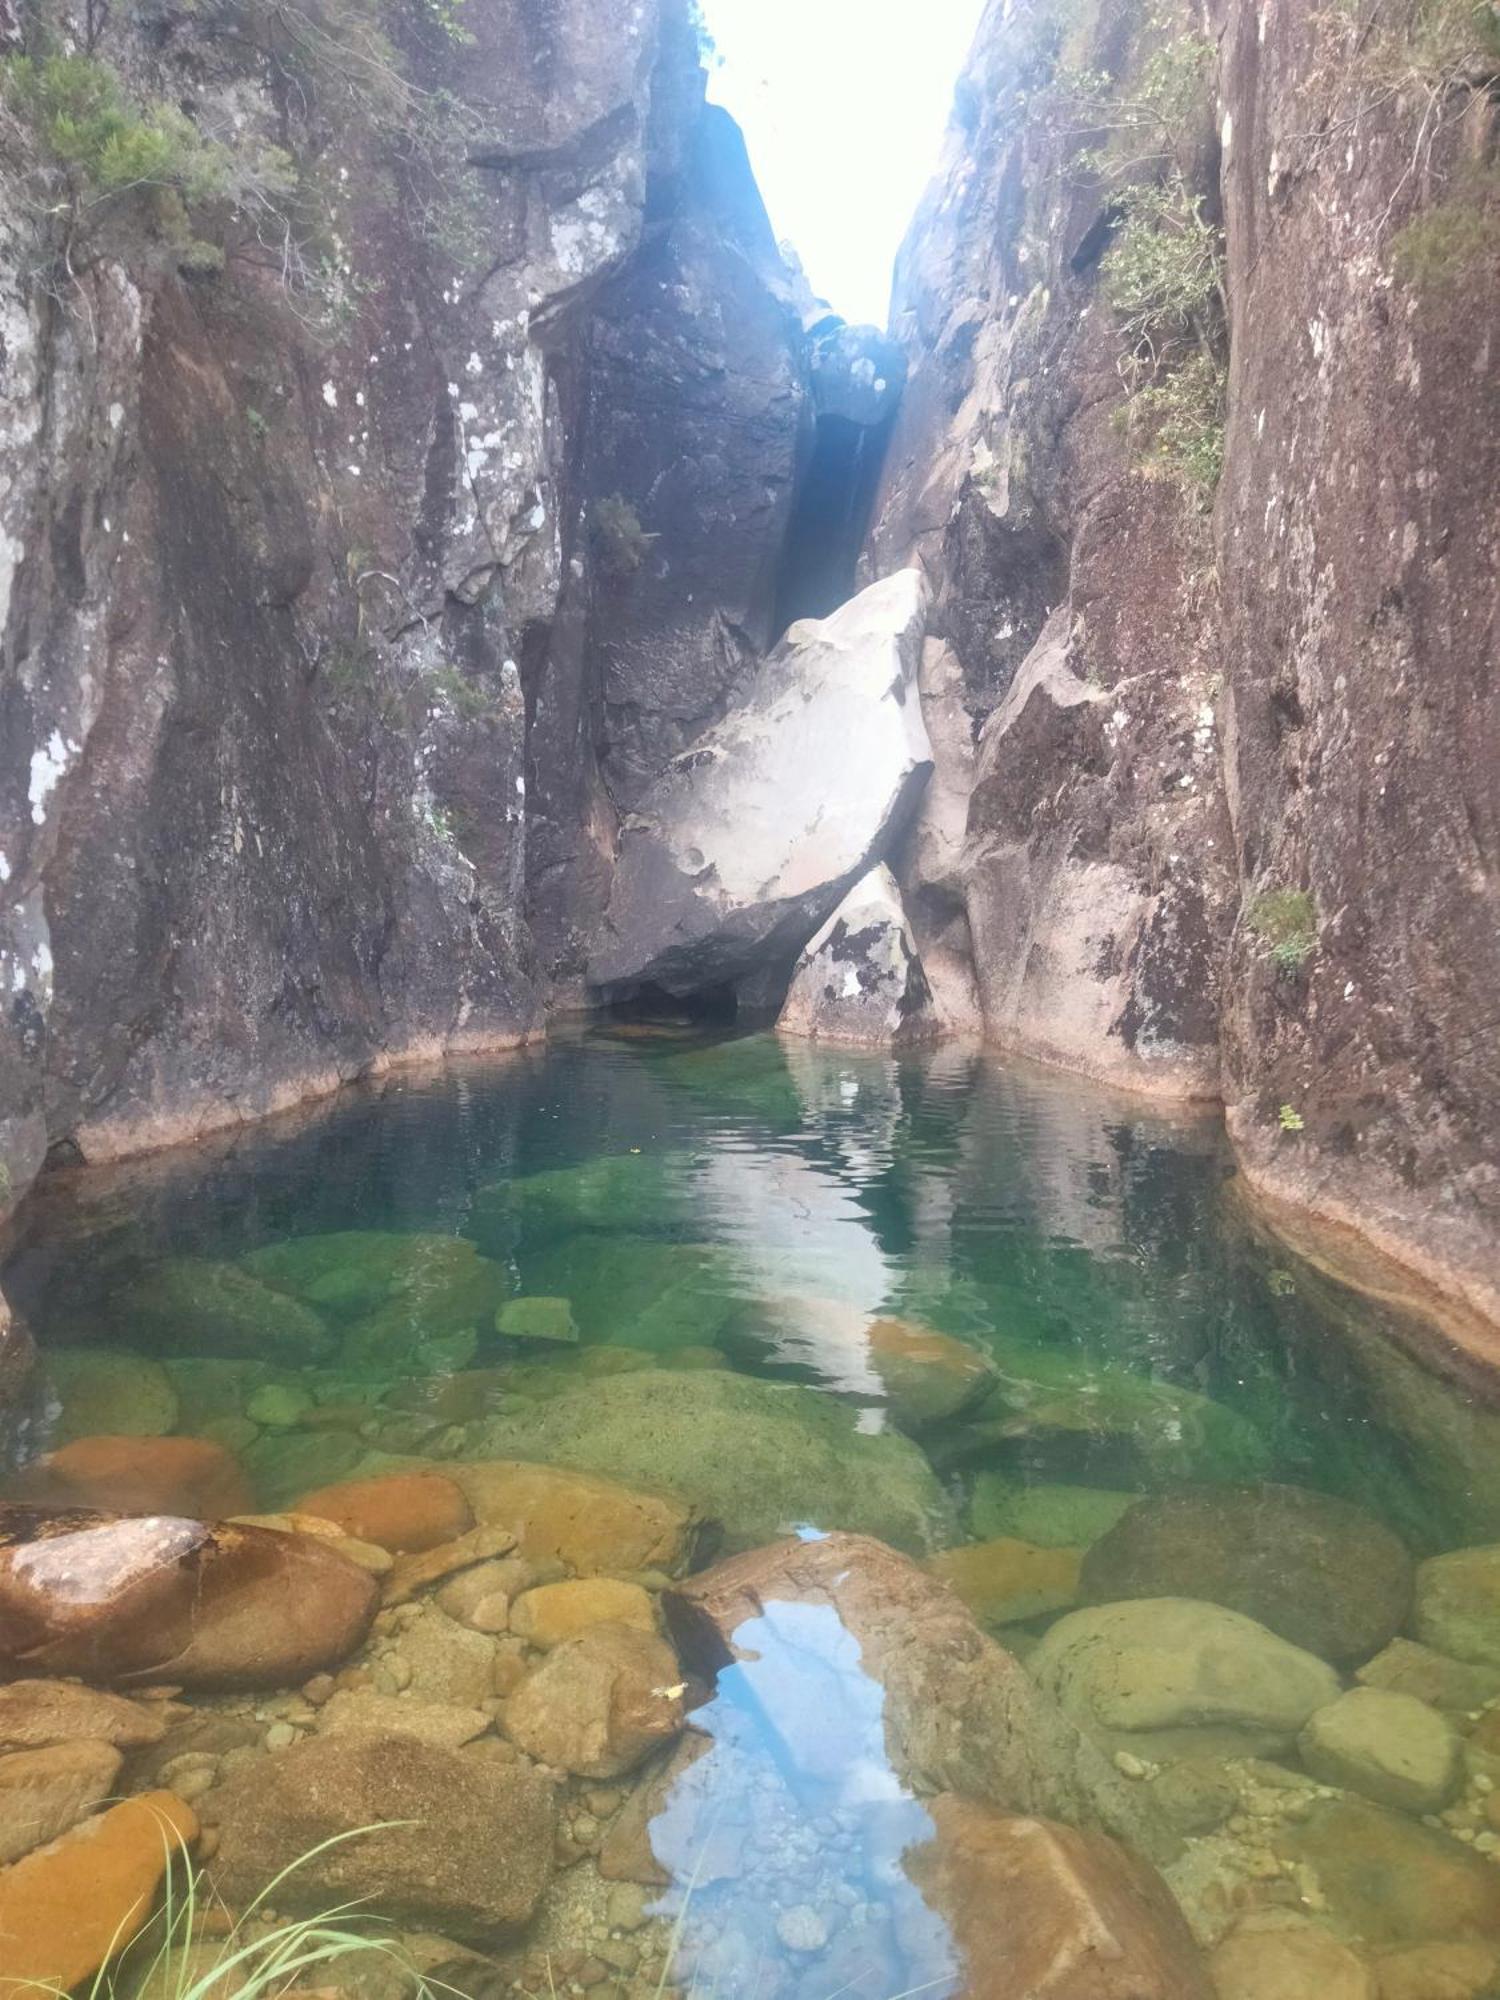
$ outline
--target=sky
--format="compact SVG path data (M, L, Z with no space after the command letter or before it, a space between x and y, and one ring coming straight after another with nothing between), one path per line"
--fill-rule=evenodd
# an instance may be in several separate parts
M886 323L893 258L924 188L937 164L953 89L984 0L700 0L717 52L708 90L742 125L773 228L797 248L813 287L847 320Z

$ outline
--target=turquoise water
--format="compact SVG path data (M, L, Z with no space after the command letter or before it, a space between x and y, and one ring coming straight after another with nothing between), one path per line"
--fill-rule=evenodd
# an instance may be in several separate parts
M1301 1660L1332 1691L1410 1617L1409 1563L1387 1616L1386 1529L1416 1558L1500 1539L1500 1419L1481 1401L1412 1358L1414 1329L1292 1254L1252 1220L1216 1118L1169 1115L1089 1086L955 1047L894 1058L646 1024L594 1029L509 1059L387 1079L297 1117L131 1166L51 1177L23 1211L3 1279L42 1345L41 1391L7 1443L16 1462L101 1431L196 1433L232 1451L257 1510L285 1509L310 1488L416 1461L540 1460L675 1492L705 1517L697 1558L853 1528L934 1563L1011 1653L1046 1663L1060 1613L1155 1590L1101 1589L1085 1554L1136 1501L1204 1494L1217 1549L1171 1593L1233 1604L1236 1541L1259 1533L1265 1489L1290 1485L1364 1510L1333 1518L1333 1573L1355 1636L1324 1639L1317 1565L1260 1615L1325 1660ZM970 1991L961 1891L932 1864L936 1781L894 1743L886 1691L827 1602L769 1601L731 1635L736 1656L710 1685L686 1676L695 1757L646 1761L602 1801L581 1777L564 1787L585 1853L638 1784L657 1868L654 1931L589 1933L645 1969L589 1990L650 1993L665 1964L677 1989L798 1999ZM1225 1930L1215 1869L1236 1881L1227 1907L1309 1908L1358 1945L1389 1868L1417 1880L1408 1940L1444 1939L1448 1883L1420 1840L1455 1853L1484 1935L1500 1946L1500 1876L1482 1758L1443 1821L1354 1803L1369 1851L1345 1907L1317 1884L1351 1836L1323 1842L1294 1719L1267 1726L1251 1702L1230 1728L1099 1727L1102 1751L1151 1793L1162 1860L1205 1948ZM583 1919L561 1889L535 1934L565 1949ZM536 1950L511 1973L524 1991L551 1992L553 1961ZM1500 1674L1485 1667L1460 1698L1486 1701ZM963 1569L966 1550L1000 1552L981 1575ZM293 1699L288 1734L317 1726Z
M503 1268L503 1292L571 1298L582 1350L605 1346L676 1362L714 1357L749 1375L813 1384L878 1424L885 1393L859 1352L859 1315L898 1314L969 1342L1021 1388L1003 1407L923 1430L923 1446L962 1506L982 1472L1146 1491L1183 1478L1276 1477L1358 1499L1398 1527L1419 1553L1500 1531L1486 1414L1404 1358L1381 1311L1312 1270L1248 1223L1217 1120L1172 1117L1064 1078L952 1049L892 1059L753 1037L713 1044L691 1034L627 1029L351 1093L287 1131L284 1124L109 1173L64 1176L27 1214L4 1281L48 1350L113 1343L146 1352L244 1352L135 1309L138 1287L168 1258L233 1262L286 1241L352 1230L464 1238ZM414 1377L520 1361L577 1371L580 1353L484 1332L425 1324L417 1311L407 1344L370 1349L352 1372L330 1358L329 1384L359 1375L409 1393Z

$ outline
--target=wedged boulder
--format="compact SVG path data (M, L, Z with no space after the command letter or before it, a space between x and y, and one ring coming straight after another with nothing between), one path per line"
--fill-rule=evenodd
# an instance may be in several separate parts
M1037 1685L1081 1725L1107 1732L1151 1732L1204 1727L1264 1732L1269 1741L1290 1741L1315 1711L1338 1698L1339 1677L1327 1663L1295 1647L1247 1617L1214 1604L1179 1598L1135 1599L1069 1613L1050 1628L1028 1659L1027 1666Z
M653 1368L612 1378L606 1394L590 1383L474 1425L466 1449L476 1457L513 1457L571 1466L673 1493L722 1527L730 1547L755 1546L798 1524L855 1529L922 1553L956 1539L951 1507L932 1469L916 1446L896 1433L873 1435L858 1430L858 1413L800 1385L771 1383L724 1371L671 1372ZM462 1464L448 1468L461 1480Z
M120 1517L79 1510L49 1514L9 1504L0 1508L0 1672L72 1674L114 1683L168 1681L202 1689L293 1685L340 1661L362 1641L374 1616L378 1595L376 1581L321 1538L229 1524L214 1526L172 1516Z
M150 1917L164 1873L196 1839L200 1827L193 1811L170 1791L153 1791L128 1799L0 1871L0 2000L31 2000L37 1993L62 1994L81 1986L127 1946Z
M393 1923L428 1928L479 1946L502 1938L528 1920L552 1871L555 1809L550 1784L524 1763L474 1759L405 1734L336 1733L315 1737L241 1769L202 1801L203 1822L219 1831L211 1873L216 1888L233 1906L246 1904L281 1870L301 1862L276 1888L276 1905L282 1911L311 1913L360 1899Z
M66 1832L112 1792L123 1762L120 1752L108 1743L81 1741L0 1755L0 1865L8 1864Z
M930 1842L908 1850L902 1865L927 1902L946 1922L963 1971L961 1990L968 2000L1187 2000L1212 2000L1213 1987L1182 1915L1156 1871L1103 1834L1037 1818L1009 1817L948 1792L926 1803L934 1827Z
M248 1510L252 1503L251 1487L235 1457L222 1446L206 1439L169 1436L145 1437L128 1435L82 1437L24 1466L9 1483L9 1494L17 1500L46 1509L84 1508L128 1514L174 1514L217 1520Z
M327 1357L334 1343L330 1330L319 1313L234 1264L190 1258L165 1259L122 1289L110 1302L111 1316L126 1338L159 1352L197 1354L304 1365Z
M894 876L882 862L857 881L805 947L798 960L776 1025L781 1033L871 1047L912 1047L938 1038L943 1030Z
M758 671L731 714L672 761L624 824L609 903L589 956L588 979L597 990L620 993L648 983L674 993L739 982L756 973L790 966L798 950L828 917L913 803L931 763L914 683L927 609L927 588L919 572L904 569L867 588L827 619L795 623Z
M869 1681L884 1695L876 1706L886 1759L899 1784L918 1794L958 1789L1004 1811L1040 1814L1103 1827L1148 1853L1161 1845L1146 1802L1004 1648L985 1635L957 1597L915 1563L879 1542L848 1533L811 1540L788 1540L736 1556L677 1586L662 1599L685 1668L709 1677L737 1660L756 1658L756 1702L783 1739L785 1763L827 1777Z
M546 1765L596 1779L613 1779L632 1769L683 1728L683 1690L672 1646L658 1636L620 1624L599 1624L559 1643L511 1696L504 1714L505 1733L529 1756Z
M1135 1598L1189 1597L1218 1603L1254 1619L1297 1646L1340 1665L1368 1660L1399 1631L1412 1604L1413 1561L1401 1541L1373 1517L1348 1502L1304 1488L1264 1485L1201 1487L1143 1499L1091 1547L1084 1562L1079 1597L1096 1604Z

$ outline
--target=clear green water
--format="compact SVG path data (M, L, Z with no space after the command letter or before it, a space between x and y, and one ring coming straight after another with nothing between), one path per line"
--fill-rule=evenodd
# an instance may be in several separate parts
M4 1279L38 1334L59 1393L10 1445L23 1458L87 1427L69 1402L102 1348L166 1360L182 1400L177 1425L234 1444L266 1508L363 1467L369 1453L541 1457L678 1486L720 1518L728 1546L754 1546L783 1529L870 1528L916 1552L1006 1533L1044 1545L1080 1540L1077 1487L1126 1497L1213 1483L1285 1482L1350 1499L1398 1532L1416 1557L1500 1538L1500 1423L1491 1411L1414 1362L1390 1318L1258 1233L1242 1207L1218 1121L1174 1118L1073 1082L955 1049L891 1059L753 1037L714 1042L689 1031L599 1030L533 1053L351 1093L314 1117L127 1169L58 1179L28 1207ZM666 1813L657 1846L682 1885L702 1869L706 1825L736 1828L734 1866L696 1881L682 1953L717 1990L830 1994L849 1976L860 1992L952 1989L952 1943L899 1866L926 1809L880 1761L880 1692L836 1632L796 1637L799 1679L777 1678L776 1701L840 1720L852 1743L838 1768L809 1779L752 1673L726 1674L698 1722L719 1745L708 1799ZM759 1444L757 1383L801 1384L833 1426L816 1446ZM963 1342L934 1369L886 1370L863 1329L891 1317ZM989 1620L1023 1654L1060 1608L1017 1601ZM659 1384L648 1425L631 1421L632 1374ZM975 1389L950 1371L955 1351L992 1364ZM269 1352L258 1331L267 1298L276 1304ZM316 1413L332 1405L356 1418L329 1428ZM287 1326L288 1297L315 1317Z

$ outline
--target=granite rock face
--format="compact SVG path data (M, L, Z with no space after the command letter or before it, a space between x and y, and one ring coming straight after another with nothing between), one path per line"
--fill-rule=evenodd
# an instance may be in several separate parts
M339 0L307 0L310 54L289 97L254 32L221 34L217 10L156 29L129 14L101 23L88 73L144 113L191 104L186 159L212 134L221 195L86 203L36 117L12 119L0 163L0 309L6 365L0 393L0 978L0 1208L21 1193L51 1145L99 1160L260 1115L398 1059L510 1044L537 1031L549 1000L581 989L584 944L606 900L619 820L680 750L722 717L775 634L776 567L813 427L810 344L735 127L704 103L697 31L684 0L482 1L458 37L421 12L379 31ZM59 252L47 223L77 196L91 219L66 288L32 280ZM36 13L33 54L60 41L50 3Z
M1004 1045L1146 1091L1224 1096L1240 1158L1267 1189L1364 1231L1495 1318L1500 1041L1492 1031L1497 942L1497 566L1494 324L1500 299L1493 82L1500 63L1482 11L1453 10L1445 57L1423 50L1414 10L1398 9L1369 34L1320 11L1112 4L1041 16L992 0L957 92L946 159L901 252L893 326L910 364L868 559L874 572L919 560L934 584L929 644L945 646L977 751L961 858L938 873L936 897L912 893L932 864L900 872L920 946L972 936L972 967L987 1034ZM1111 135L1166 116L1164 198L1197 216L1212 263L1201 320L1209 385L1197 457L1151 445L1149 404L1133 403L1127 229L1140 184ZM1381 88L1401 64L1412 91Z
M912 808L931 765L915 687L928 595L919 572L904 569L867 588L828 619L794 624L724 722L675 760L625 825L609 903L590 961L589 979L600 992L618 994L650 985L675 993L784 977L808 936L828 917Z

